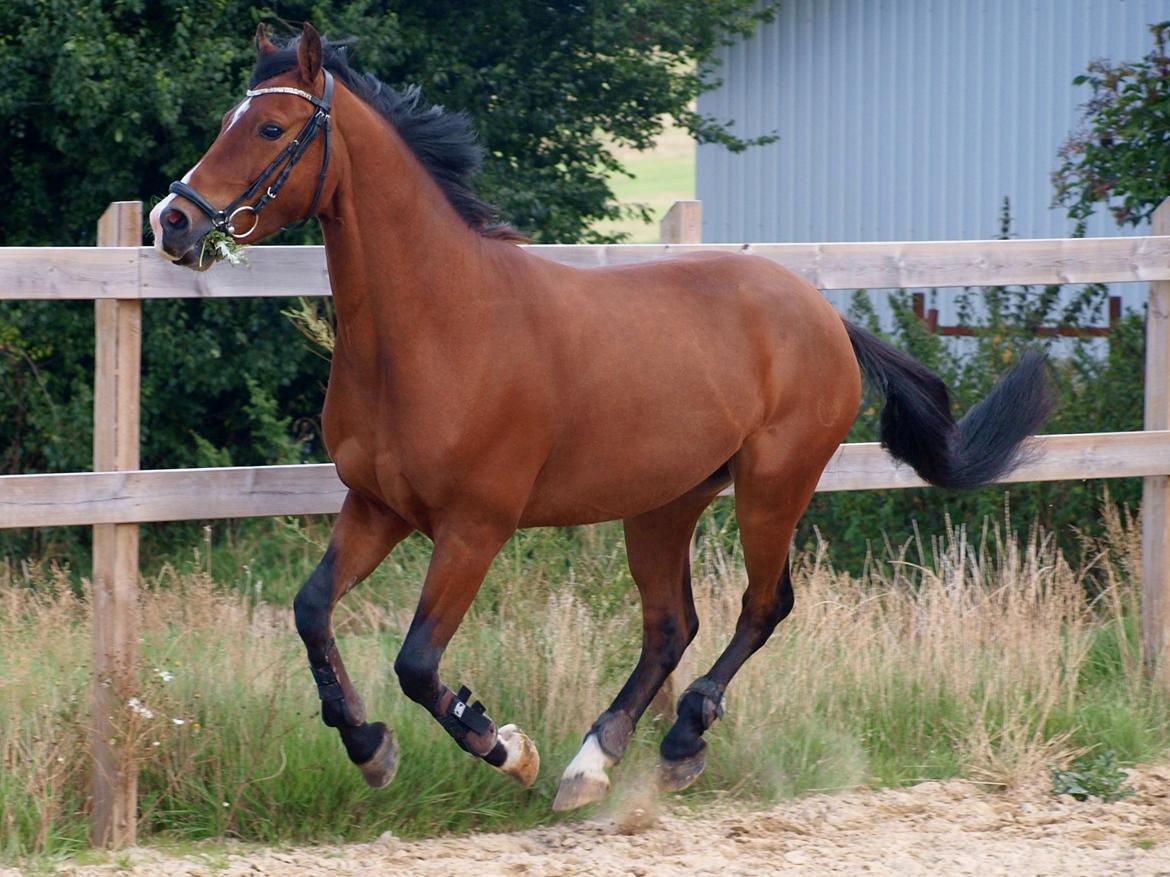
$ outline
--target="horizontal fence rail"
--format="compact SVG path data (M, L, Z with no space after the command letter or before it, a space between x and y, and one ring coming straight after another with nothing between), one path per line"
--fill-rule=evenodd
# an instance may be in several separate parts
M248 266L217 265L202 274L175 268L150 247L140 247L141 203L115 202L99 222L99 248L0 248L0 300L96 300L95 472L0 476L0 528L94 525L94 843L115 847L134 842L137 823L136 761L127 753L103 744L120 703L110 692L132 692L136 683L137 524L152 522L338 512L346 492L332 464L176 470L138 470L140 320L144 299L329 296L329 277L322 247L250 247ZM824 290L1148 282L1145 432L1041 436L1032 440L1024 463L1003 480L1013 482L1143 477L1142 646L1148 667L1167 671L1170 639L1170 325L1170 199L1154 212L1152 236L1096 239L794 244L701 244L701 203L677 201L662 223L662 244L597 246L534 245L527 249L545 258L576 267L623 266L694 251L753 254L772 259ZM842 444L818 482L821 491L905 488L924 484L909 467L896 463L877 443Z
M1142 237L934 242L773 244L530 245L527 250L550 260L578 267L600 267L636 264L671 255L699 251L757 255L774 260L821 289L961 287L965 286L1170 281L1170 237ZM248 266L219 264L202 273L177 269L151 248L0 248L0 299L127 299L328 296L331 290L322 246L261 246L248 249Z
M331 464L300 465L0 476L0 528L155 522L201 519L337 513L347 492ZM1001 480L1005 483L1150 476L1170 472L1170 430L1158 431L1036 436L1022 465ZM926 486L910 467L897 463L876 443L842 444L822 475L817 491L869 490Z

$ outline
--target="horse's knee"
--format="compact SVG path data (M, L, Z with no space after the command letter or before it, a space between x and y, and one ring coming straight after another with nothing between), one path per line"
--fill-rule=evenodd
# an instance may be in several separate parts
M297 631L306 644L316 643L322 646L328 638L329 626L329 613L332 596L332 550L331 548L295 596L293 604L295 622Z
M690 645L696 637L700 627L700 623L698 614L693 604L686 607L686 620L684 649Z
M781 580L778 591L777 598L777 603L775 613L775 625L782 621L790 614L794 607L795 601L795 595L790 576L786 570Z
M780 623L792 612L795 602L795 596L789 573L786 567L778 584L775 594L765 606L755 608L750 617L749 627L755 631L754 644L755 648L761 647L770 637Z
M319 591L310 579L296 594L293 605L296 629L301 638L307 643L325 638L328 630L328 601L321 603Z
M681 660L683 654L695 637L698 629L698 620L696 616L684 620L681 625L675 617L667 617L660 620L653 626L653 643L648 643L657 655L660 663L667 672L672 671Z
M440 692L440 685L437 671L439 662L431 649L424 644L414 643L408 638L396 657L394 668L403 692L414 701L428 708L434 708Z

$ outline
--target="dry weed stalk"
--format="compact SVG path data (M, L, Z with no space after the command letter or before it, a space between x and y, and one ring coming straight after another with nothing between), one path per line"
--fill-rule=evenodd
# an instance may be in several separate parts
M824 543L795 562L796 609L735 680L724 719L711 731L713 781L725 789L772 794L812 787L839 787L872 781L875 752L939 748L953 753L958 770L983 781L1010 785L1073 752L1068 736L1046 730L1054 711L1070 712L1083 695L1077 686L1094 635L1106 623L1118 632L1130 696L1143 697L1140 644L1124 640L1137 601L1138 531L1133 520L1107 509L1105 541L1089 543L1076 569L1040 531L1021 541L986 528L974 542L963 527L953 527L928 549L922 540L858 577L833 569ZM279 783L289 734L305 740L317 710L288 609L217 585L205 571L180 572L168 566L141 588L142 673L137 691L127 694L117 727L119 741L138 757L143 779L143 824L159 824L200 796L223 795L216 833L236 831L245 801L267 783ZM620 686L636 658L642 631L635 593L610 604L589 601L605 584L506 552L490 603L473 610L446 659L453 673L483 695L500 717L532 729L544 751L570 750ZM44 849L62 821L82 820L88 786L89 630L87 590L75 591L67 572L43 565L0 566L0 810L0 828L32 849ZM337 614L348 663L381 718L411 722L417 710L400 695L389 663L410 619L411 606L384 606L372 590L356 590ZM683 685L713 662L733 631L745 582L741 556L723 549L716 533L696 552L694 591L702 625L684 665ZM611 575L620 563L618 550L592 532L581 537L597 542L581 571L591 579ZM448 745L437 731L429 746Z

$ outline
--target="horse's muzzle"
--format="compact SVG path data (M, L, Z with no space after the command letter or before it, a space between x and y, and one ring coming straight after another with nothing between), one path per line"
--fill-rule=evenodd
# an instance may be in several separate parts
M193 211L189 213L176 204L176 197L170 196L158 204L150 213L150 223L154 236L156 250L165 258L175 264L198 270L205 270L215 263L214 254L203 254L203 240L212 227L210 220L202 215Z

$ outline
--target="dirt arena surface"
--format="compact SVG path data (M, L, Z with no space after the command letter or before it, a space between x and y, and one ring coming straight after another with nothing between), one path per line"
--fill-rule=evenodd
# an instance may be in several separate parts
M386 835L377 842L331 847L269 849L221 846L175 858L152 849L136 849L111 857L107 865L60 863L55 873L80 877L104 875L159 875L241 877L259 875L445 875L564 877L571 875L662 877L677 875L817 875L821 874L912 875L1060 875L1170 875L1170 767L1130 771L1130 784L1138 794L1113 804L1049 796L1046 783L1001 794L963 781L925 783L905 789L815 796L756 812L715 808L700 813L654 812L650 800L628 803L605 818L512 834L490 834L407 842ZM0 868L3 877L19 873Z

